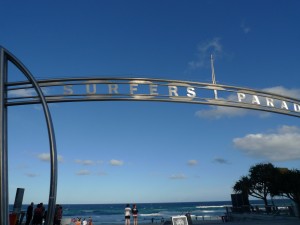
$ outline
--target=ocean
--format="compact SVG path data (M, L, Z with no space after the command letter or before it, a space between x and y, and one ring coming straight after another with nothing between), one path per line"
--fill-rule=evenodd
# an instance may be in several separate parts
M231 201L215 201L213 202L189 202L167 203L138 203L137 207L139 211L139 216L138 218L139 224L150 223L160 223L163 221L170 220L171 216L184 215L189 212L193 220L220 220L220 217L226 213L226 207L231 207ZM117 224L124 223L124 212L125 204L62 204L63 210L63 219L72 218L74 219L79 218L88 220L91 216L94 225L109 224ZM282 199L280 200L276 200L275 205L282 207L285 207L291 204L290 200ZM263 208L263 202L259 200L250 201L251 205L259 206ZM26 211L28 205L23 205L22 209Z
M198 219L215 219L222 215L226 212L226 207L232 203L227 201L225 202L205 202L169 203L141 203L137 205L139 212L139 224L144 223L152 223L161 223L162 220L167 220L171 218L171 216L182 215L189 213L194 217ZM92 205L64 205L63 208L64 209L63 214L66 217L77 217L84 218L88 219L90 216L93 220L94 224L109 223L124 223L124 212L125 204L98 204Z

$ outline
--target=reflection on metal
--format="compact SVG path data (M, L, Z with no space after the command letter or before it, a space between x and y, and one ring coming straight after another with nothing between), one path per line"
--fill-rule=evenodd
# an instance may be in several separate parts
M57 156L54 132L52 121L47 103L94 101L145 101L168 102L202 104L250 109L277 113L291 116L300 117L300 103L299 99L289 97L262 91L232 86L216 84L213 62L213 58L211 58L212 73L212 79L213 83L205 83L175 80L139 78L75 78L42 80L36 81L32 75L20 61L5 49L0 47L0 225L9 225L8 216L8 181L7 148L7 106L14 106L32 104L42 104L47 124L50 148L51 166L50 189L46 225L52 225L53 221L57 190ZM7 82L7 66L9 60L12 63L27 77L28 81L24 82Z
M45 223L47 225L52 225L53 223L54 213L56 201L57 187L57 158L55 138L53 126L51 117L49 109L45 98L41 89L36 81L29 71L18 59L5 49L0 47L1 54L0 73L0 94L0 102L1 100L0 107L1 123L0 132L1 136L0 143L1 160L0 158L1 169L0 174L1 178L0 207L0 225L9 225L8 217L9 219L8 202L8 180L7 173L8 175L7 156L7 89L7 67L8 61L14 64L25 76L29 81L28 83L30 84L37 94L36 98L40 100L38 102L42 104L47 125L50 149L51 168L50 183L50 187L48 204L47 217Z
M86 101L142 101L175 102L198 104L202 104L250 109L277 113L300 117L300 103L299 99L289 97L267 92L239 87L216 84L185 81L142 78L101 78L71 78L59 79L39 80L38 85L42 88L47 103L71 102ZM41 103L39 97L33 94L31 90L34 87L28 82L15 82L7 84L7 92L6 105L10 106ZM216 91L218 91L218 97L216 98Z

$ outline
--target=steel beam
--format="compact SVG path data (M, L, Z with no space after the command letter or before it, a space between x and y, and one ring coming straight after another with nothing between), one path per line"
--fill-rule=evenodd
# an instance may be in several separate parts
M47 215L45 225L53 225L56 200L57 192L57 176L58 172L57 163L57 157L56 144L53 124L50 112L44 95L39 85L33 76L27 68L12 54L4 48L0 47L0 53L1 51L0 60L0 120L0 152L1 156L0 163L1 181L0 199L1 197L0 206L0 212L1 210L0 219L0 225L8 225L9 212L8 191L8 168L7 161L8 163L7 150L7 103L6 105L7 97L7 69L8 61L12 63L23 73L35 90L40 100L41 105L42 104L47 126L50 150L50 169L50 187L49 194Z
M6 97L7 91L6 93L7 73L7 58L4 49L0 47L0 225L9 225L9 219L8 186L8 162L7 141L7 114Z

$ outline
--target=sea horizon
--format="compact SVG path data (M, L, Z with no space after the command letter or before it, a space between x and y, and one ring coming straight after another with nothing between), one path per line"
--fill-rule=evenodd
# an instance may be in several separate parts
M91 203L87 203L83 202L79 203L70 203L66 202L62 203L58 201L56 201L56 204L65 205L113 205L140 204L167 204L186 203L202 203L225 202L230 202L230 204L232 203L230 198L227 200L218 200L194 201L176 201L148 202L127 202L111 203L107 202ZM274 198L273 201L278 203L285 202L289 202L292 200L282 197L284 198ZM23 207L25 205L29 206L28 205L32 202L36 205L41 202L43 202L44 206L47 206L47 202L40 201L29 201L31 202L24 203L22 203ZM263 200L259 199L249 199L249 202L254 204L263 203ZM13 207L14 203L9 203L9 207ZM271 203L272 201L273 200L269 198L267 203Z

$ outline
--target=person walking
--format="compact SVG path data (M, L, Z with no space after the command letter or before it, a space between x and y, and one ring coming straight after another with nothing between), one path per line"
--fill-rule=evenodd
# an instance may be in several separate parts
M27 208L26 217L26 221L25 225L29 225L32 219L33 213L33 208L34 204L32 201L31 203Z
M125 211L125 225L130 225L130 221L131 209L129 205L130 204L127 204L124 211Z
M137 225L138 221L138 210L136 204L133 204L132 213L133 217L134 225Z

